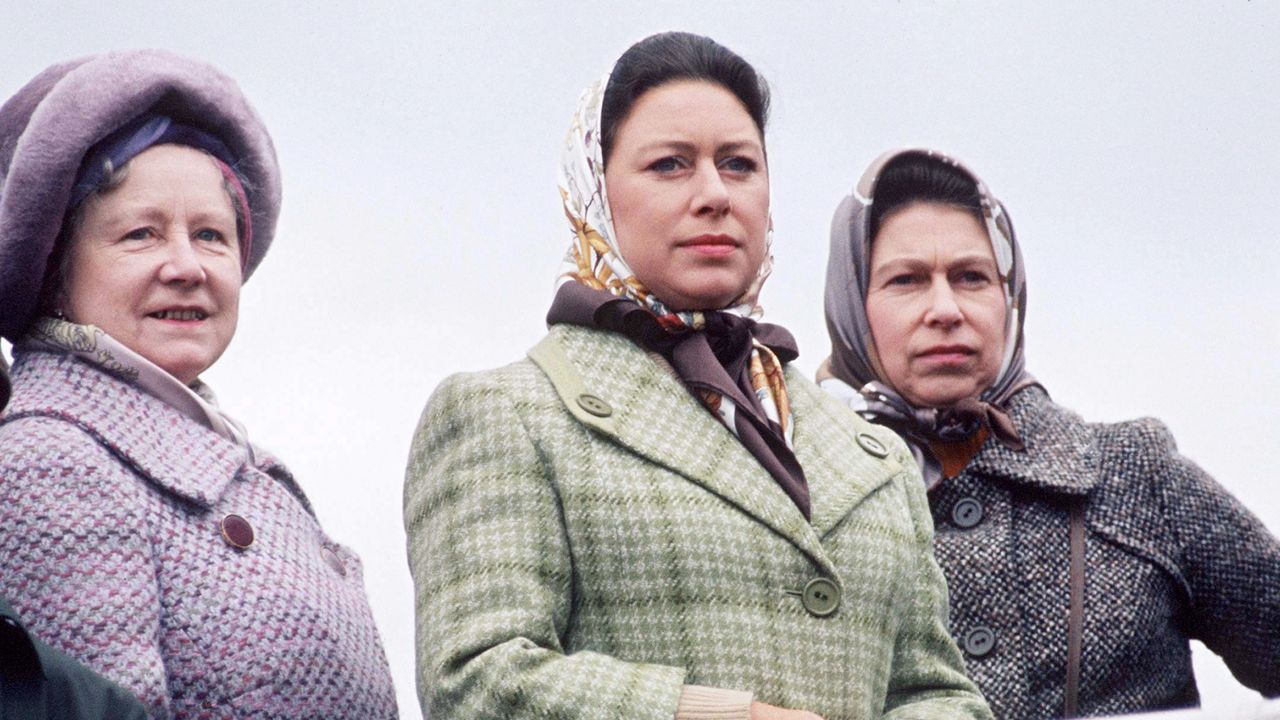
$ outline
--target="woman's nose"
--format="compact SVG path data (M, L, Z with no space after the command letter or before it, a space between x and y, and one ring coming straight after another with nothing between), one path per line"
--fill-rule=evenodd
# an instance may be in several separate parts
M926 310L925 320L926 324L952 326L961 322L963 318L954 290L947 281L934 281L929 289L928 306Z
M165 283L196 284L204 283L205 278L205 271L192 240L183 234L175 237L166 242L164 252L165 253L160 270L160 280Z
M730 197L728 189L718 169L713 162L708 161L699 166L694 178L695 188L692 204L695 214L705 214L722 215L726 214L730 208Z

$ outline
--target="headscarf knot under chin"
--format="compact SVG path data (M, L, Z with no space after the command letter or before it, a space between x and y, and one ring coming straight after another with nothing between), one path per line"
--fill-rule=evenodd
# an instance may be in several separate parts
M1010 417L1001 409L989 403L973 398L967 398L949 406L936 410L933 433L936 438L944 442L958 442L970 439L983 430L1011 449L1022 451L1025 447Z

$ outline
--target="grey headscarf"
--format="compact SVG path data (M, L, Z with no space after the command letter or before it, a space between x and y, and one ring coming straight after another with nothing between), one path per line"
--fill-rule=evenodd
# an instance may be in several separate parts
M907 438L931 488L941 479L941 468L928 448L929 439L952 441L970 438L984 425L1003 443L1021 449L1021 442L1003 407L1014 393L1037 382L1024 370L1023 327L1026 303L1026 288L1023 261L1008 213L979 177L955 158L924 148L901 148L884 153L870 165L853 191L839 205L833 217L825 294L825 314L833 351L819 372L819 381L834 394L841 395L864 417L893 427ZM869 285L871 248L870 221L876 185L883 169L893 160L909 154L923 155L950 165L969 176L977 186L981 210L1004 291L1006 304L1005 351L996 381L977 398L943 408L913 407L891 386L883 372L867 318L865 302ZM844 383L852 392L832 388L832 378Z

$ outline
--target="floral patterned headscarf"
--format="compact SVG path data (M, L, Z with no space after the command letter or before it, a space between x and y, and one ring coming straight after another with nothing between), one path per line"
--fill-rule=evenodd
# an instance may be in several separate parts
M624 258L617 242L606 189L601 131L601 109L609 79L607 75L582 94L565 142L559 172L559 192L573 236L557 281L557 296L548 322L575 322L606 327L596 309L620 298L651 315L669 338L645 338L649 349L662 349L683 381L700 396L708 408L756 456L808 516L808 495L803 473L792 451L792 421L782 365L796 356L792 336L780 327L753 322L762 312L757 303L760 290L772 267L768 249L772 236L772 222L766 242L766 256L749 288L729 307L673 312L636 277ZM731 335L750 343L745 368L722 359L730 354L720 339ZM577 305L591 304L592 312L575 316L564 311L572 297ZM584 287L596 292L591 300L577 288Z
M559 189L566 215L575 236L565 256L558 284L576 282L634 300L654 313L664 325L673 328L697 328L703 322L698 311L672 312L637 279L625 260L617 243L605 184L603 149L601 138L601 108L610 75L606 75L582 94L566 139L559 168ZM760 291L772 268L772 257L769 252L772 241L772 223L769 219L764 260L754 280L743 294L728 308L709 308L745 317L759 317L763 312L757 303Z

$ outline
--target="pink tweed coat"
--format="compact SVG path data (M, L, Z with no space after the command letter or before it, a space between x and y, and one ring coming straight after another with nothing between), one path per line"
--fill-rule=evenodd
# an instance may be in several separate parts
M154 716L182 718L395 718L396 708L390 673L364 592L360 560L325 534L287 468L261 451L251 466L240 449L151 396L69 355L19 352L13 368L13 399L0 421L0 595L9 598L40 637L139 695ZM227 515L241 516L252 530L253 542L246 548L235 547L223 533ZM233 523L228 534L241 542Z

